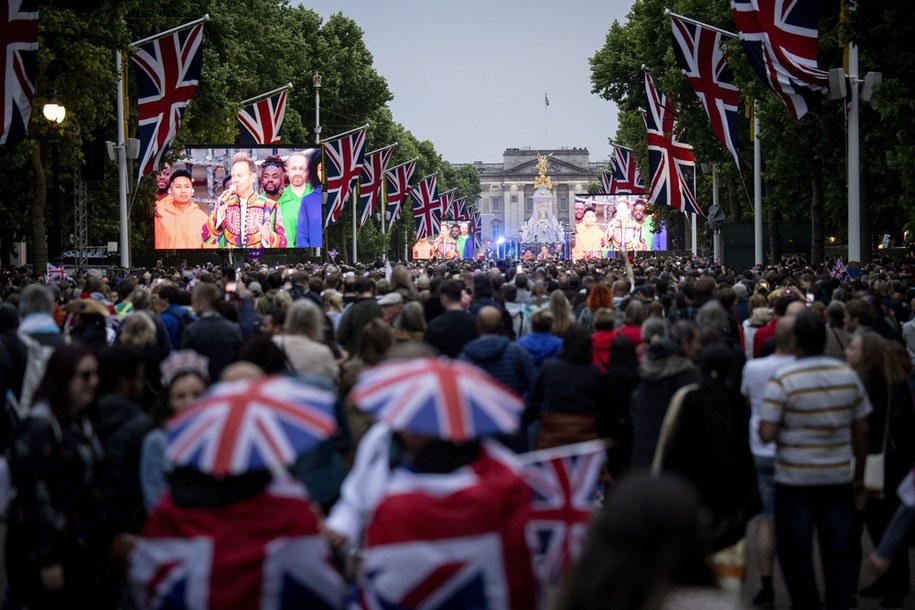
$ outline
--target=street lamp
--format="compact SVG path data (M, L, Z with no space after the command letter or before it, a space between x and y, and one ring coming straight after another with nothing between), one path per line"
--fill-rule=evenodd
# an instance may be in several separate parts
M58 131L54 130L52 137L52 161L53 189L54 195L51 202L52 210L49 226L49 246L52 254L57 255L60 249L60 193L59 170L58 139ZM61 124L66 117L66 110L64 106L58 103L56 92L52 92L49 98L42 108L43 116L51 123Z
M52 122L62 123L66 115L66 111L65 107L57 103L56 95L52 94L49 100L43 105L43 114L46 119Z
M317 143L320 143L321 139L320 134L321 134L320 115L320 91L322 79L321 75L316 72L313 77L313 85L315 92L315 102L316 106L315 117L315 135Z

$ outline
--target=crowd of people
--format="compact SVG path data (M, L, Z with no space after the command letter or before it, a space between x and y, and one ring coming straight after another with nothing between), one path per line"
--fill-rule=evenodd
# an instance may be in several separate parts
M166 421L190 408L214 383L286 375L306 378L337 393L339 430L334 437L294 463L287 474L307 487L315 521L343 576L352 579L359 547L391 534L375 520L395 515L385 502L387 471L446 474L472 468L480 480L504 486L513 454L609 438L603 492L580 558L551 599L555 608L742 607L743 596L757 607L851 608L857 596L878 597L885 608L902 607L909 590L909 527L915 519L915 406L913 400L915 349L915 269L912 261L884 259L866 266L855 279L833 277L829 268L793 259L739 271L697 258L624 257L598 260L484 261L465 259L380 266L303 265L280 267L162 269L50 283L7 269L0 287L0 385L7 400L0 435L5 528L6 608L154 608L128 598L126 566L152 515L234 505L272 488L277 473L259 473L230 484L174 468L167 456ZM436 356L469 362L525 399L519 430L490 443L429 441L376 424L352 399L352 389L367 371L392 360ZM529 554L520 535L506 552L510 607L532 607L535 596ZM776 600L773 582L777 560L791 600ZM756 562L762 582L743 582L746 561ZM865 529L876 551L863 559L861 543ZM755 557L745 558L748 535L754 536ZM823 589L817 586L815 534Z

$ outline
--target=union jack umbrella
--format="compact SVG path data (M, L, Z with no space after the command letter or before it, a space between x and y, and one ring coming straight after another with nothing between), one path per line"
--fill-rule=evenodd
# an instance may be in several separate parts
M176 137L183 114L196 90L202 67L202 53L203 23L192 26L167 36L162 36L139 46L131 58L135 66L138 102L138 135L141 142L138 179L160 167L171 143Z
M192 469L215 476L236 475L259 470L279 470L294 461L298 455L335 432L337 426L334 411L336 396L334 391L293 378L282 376L272 376L259 380L222 383L216 385L190 409L170 420L167 425L168 439L166 457L171 464Z
M384 174L394 150L396 143L365 154L360 176L359 202L360 210L360 227L364 226L367 221L375 211L376 202L381 198Z
M416 231L416 240L435 237L439 232L441 220L441 209L436 188L436 176L433 174L423 179L416 188L412 189L411 194L414 201L413 213Z
M401 210L403 202L409 194L411 190L411 184L416 165L417 159L413 159L394 167L385 172L385 188L388 208L391 208L391 223L397 222L401 215Z
M490 435L512 434L518 427L524 404L522 398L473 365L445 358L422 358L385 363L363 372L353 390L352 399L359 407L398 430L407 430L433 437L458 442Z

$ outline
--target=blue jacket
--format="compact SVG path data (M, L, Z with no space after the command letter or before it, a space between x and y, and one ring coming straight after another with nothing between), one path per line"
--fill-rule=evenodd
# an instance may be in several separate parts
M521 395L526 394L533 384L536 372L532 358L526 350L502 335L487 334L479 337L466 344L460 356L461 360L474 364L505 385Z
M552 357L557 357L562 348L563 344L562 339L549 333L541 332L529 334L520 338L517 343L525 349L531 356L536 367L540 366L545 359Z

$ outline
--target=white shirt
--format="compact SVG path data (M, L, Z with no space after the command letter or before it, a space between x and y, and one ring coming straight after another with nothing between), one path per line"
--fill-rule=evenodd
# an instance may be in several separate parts
M750 402L751 414L749 425L749 432L750 448L753 455L760 457L775 457L776 448L775 442L763 443L759 436L760 412L765 388L767 383L775 371L785 365L795 361L795 357L791 355L780 355L774 354L766 357L748 360L743 369L741 392Z

